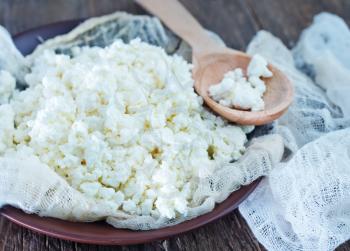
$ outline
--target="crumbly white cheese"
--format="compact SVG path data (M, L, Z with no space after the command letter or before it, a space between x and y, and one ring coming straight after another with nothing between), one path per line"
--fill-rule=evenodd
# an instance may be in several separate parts
M10 98L12 95L15 89L16 82L13 76L8 72L4 70L0 70L0 105L8 103Z
M11 106L7 104L2 104L4 105L0 105L0 155L4 153L9 148L13 147L14 124L14 114L13 110Z
M224 76L223 80L219 83L211 86L209 89L209 94L213 99L221 104L221 105L229 107L234 107L246 110L259 111L264 109L263 95L266 89L265 83L261 78L267 78L272 77L272 72L268 68L268 63L263 57L257 54L253 56L253 57L247 68L247 77L245 77L241 68L236 68L235 70L227 72Z
M6 116L9 121L1 121L0 125L8 131L7 138L0 134L0 149L7 147L9 152L24 150L36 156L63 177L75 188L87 196L97 200L109 201L115 208L131 214L150 215L171 218L181 215L185 215L192 202L192 197L200 178L206 177L223 164L240 157L245 149L246 136L242 128L230 124L208 112L202 106L202 99L194 92L190 65L178 56L169 56L160 48L135 40L128 44L118 41L107 48L76 48L74 57L57 55L49 50L35 60L31 73L25 77L30 87L21 92L15 93L10 105L0 107L0 117Z

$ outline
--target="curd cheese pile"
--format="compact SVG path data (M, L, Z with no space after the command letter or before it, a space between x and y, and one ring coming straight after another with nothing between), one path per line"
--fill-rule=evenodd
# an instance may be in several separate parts
M264 109L263 93L267 90L264 82L261 78L268 78L273 76L272 72L267 68L268 63L263 57L257 54L253 56L253 57L247 68L247 73L248 77L245 77L241 68L236 68L235 70L227 72L224 76L223 80L219 83L211 86L209 89L209 95L216 101L223 106L239 108L245 110L259 111Z
M130 214L172 218L185 215L192 202L192 197L199 181L226 163L239 158L245 150L246 134L253 127L240 127L232 125L206 111L202 106L202 100L194 91L190 65L178 56L169 56L161 48L150 45L135 39L128 44L118 41L106 48L88 47L74 49L74 56L58 55L51 51L47 51L37 58L30 73L25 76L29 87L23 91L15 91L10 102L0 106L0 156L9 157L21 154L36 156L65 179L70 185L90 198L107 202L116 209ZM14 86L14 79L3 72L2 81L8 82L8 86Z

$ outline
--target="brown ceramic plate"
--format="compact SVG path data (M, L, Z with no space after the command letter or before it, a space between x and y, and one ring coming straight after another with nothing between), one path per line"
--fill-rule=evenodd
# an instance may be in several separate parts
M22 211L9 206L5 207L0 210L1 214L13 222L17 224L40 233L59 238L83 243L113 245L123 245L143 243L167 238L171 236L178 235L200 227L217 219L233 211L255 188L259 184L259 179L254 182L234 192L223 202L217 205L214 210L209 213L171 227L156 230L142 231L134 231L122 229L116 229L104 222L86 223L69 222L52 218L43 218L36 215L27 214ZM16 45L23 54L29 54L39 43L41 39L46 39L57 35L66 33L75 27L80 21L77 20L73 21L67 21L53 24L37 28L21 33L14 37Z

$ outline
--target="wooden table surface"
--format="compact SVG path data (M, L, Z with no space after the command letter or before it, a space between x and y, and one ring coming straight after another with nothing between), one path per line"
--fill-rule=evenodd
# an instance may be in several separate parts
M244 50L251 39L258 30L265 29L280 37L285 44L290 47L296 42L301 30L309 25L314 15L322 11L328 11L342 16L350 25L350 0L217 0L181 0L184 4L205 27L218 33L230 47ZM170 250L265 250L257 241L242 217L236 211L213 223L187 234L167 240L155 242L148 244L124 247L114 247L87 245L64 241L40 235L11 223L0 216L0 250L20 250L104 250ZM57 21L100 15L119 10L127 11L133 13L144 13L144 11L130 0L0 0L0 24L4 26L13 34L41 25ZM341 245L337 250L350 250L350 242Z

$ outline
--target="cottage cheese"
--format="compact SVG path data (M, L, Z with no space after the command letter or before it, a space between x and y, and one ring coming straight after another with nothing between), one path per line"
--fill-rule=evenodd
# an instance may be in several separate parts
M4 70L0 70L0 105L8 103L10 98L15 90L16 82L13 76L8 72Z
M73 57L58 55L51 51L47 51L34 62L31 73L25 77L29 87L24 91L15 93L10 105L0 106L0 126L7 131L0 135L0 155L10 155L15 151L23 151L36 156L68 181L70 185L91 199L107 201L117 210L122 210L130 214L172 218L186 214L191 205L194 192L200 179L212 173L223 164L240 157L245 149L246 136L244 130L251 130L251 127L240 127L232 125L205 110L202 105L203 101L194 91L190 65L178 56L169 56L160 48L135 40L128 44L118 41L107 48L76 48ZM3 123L2 117L8 118Z
M272 72L267 68L268 63L264 58L259 55L254 55L247 69L247 77L245 77L241 68L236 68L235 70L227 72L224 76L223 80L219 83L211 86L209 89L209 95L223 106L239 108L245 110L259 111L264 109L263 95L266 89L265 82L260 78L267 78L272 77Z

